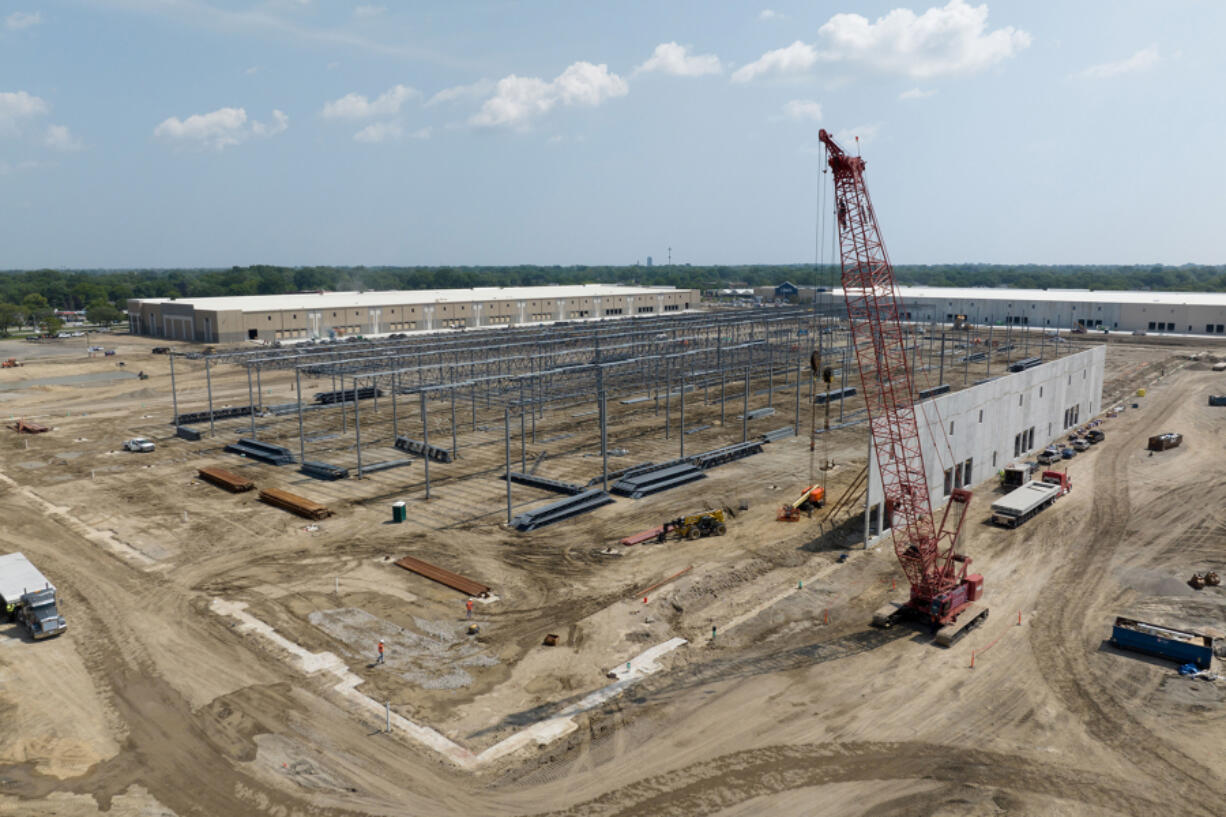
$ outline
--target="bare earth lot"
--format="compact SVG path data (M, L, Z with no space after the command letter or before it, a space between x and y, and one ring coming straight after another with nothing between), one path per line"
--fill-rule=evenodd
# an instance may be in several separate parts
M916 630L868 628L871 610L905 592L890 543L862 551L856 513L789 524L775 521L776 508L806 485L811 454L804 438L771 443L763 454L717 468L703 481L526 534L505 528L501 411L487 413L464 438L457 466L431 464L432 498L425 502L420 463L330 484L221 452L221 445L249 432L246 419L219 422L217 437L191 443L171 437L167 358L148 353L155 341L117 336L118 358L86 358L83 344L0 343L0 358L23 357L29 365L0 373L0 414L55 427L43 436L0 430L0 552L23 551L59 586L70 631L35 645L9 624L0 628L0 814L119 815L727 815L1226 814L1226 682L1183 679L1169 663L1117 651L1107 643L1112 617L1122 614L1226 634L1226 587L1193 590L1184 583L1193 570L1226 572L1226 497L1221 410L1206 406L1206 394L1226 391L1226 376L1186 357L1206 345L1110 344L1105 401L1141 404L1104 424L1107 440L1066 463L1076 486L1070 495L1014 532L979 524L997 493L991 481L977 487L964 548L987 578L988 623L947 651ZM580 408L542 421L527 464L546 452L540 474L584 482L600 470L591 445L595 420ZM315 525L243 495L230 495L195 478L196 468L213 463L327 503L337 514ZM677 456L676 429L666 442L653 407L617 406L610 446L628 449L611 467ZM685 512L720 507L736 510L726 537L622 548L617 540ZM463 596L392 565L408 553L490 584L496 599L474 605L480 634L468 635ZM837 499L865 464L863 425L825 434L815 456L834 460L826 488ZM685 440L693 453L740 439L739 405L719 426L718 409L695 396L687 406L687 423L713 425ZM616 682L606 674L673 638L686 643L631 669L637 681L588 706L584 698ZM247 404L246 374L227 366L214 373L218 403ZM362 404L364 440L389 440L390 407L381 400L377 415ZM438 735L438 751L400 727L383 734L385 701L393 715ZM776 416L753 427L753 434L792 423L793 393L778 391ZM1168 430L1184 433L1183 447L1149 457L1145 437ZM153 455L124 454L119 444L138 433L158 440ZM548 739L503 743L546 721L564 726ZM292 399L285 378L267 377L268 404ZM517 512L553 497L516 485ZM388 525L393 499L409 502L409 523ZM190 379L179 398L197 408L202 383ZM387 644L387 663L372 667L379 639ZM540 646L546 633L559 634L558 647Z

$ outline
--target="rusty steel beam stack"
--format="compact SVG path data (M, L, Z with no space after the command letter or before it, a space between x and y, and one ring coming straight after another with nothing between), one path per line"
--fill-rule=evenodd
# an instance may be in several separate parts
M323 519L332 515L332 511L325 506L300 496L278 489L265 489L260 492L259 496L260 500L266 503L309 519L318 520Z
M238 493L251 490L255 487L254 482L247 478L221 468L213 467L198 468L200 478L233 493Z
M407 556L395 562L395 565L456 590L469 596L480 597L487 597L490 592L490 587L455 573L412 557Z

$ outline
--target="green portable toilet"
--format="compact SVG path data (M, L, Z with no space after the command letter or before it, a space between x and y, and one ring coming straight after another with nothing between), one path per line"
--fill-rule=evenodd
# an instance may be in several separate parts
M407 515L406 503L403 501L398 501L392 504L393 518L393 523L402 523L406 521Z

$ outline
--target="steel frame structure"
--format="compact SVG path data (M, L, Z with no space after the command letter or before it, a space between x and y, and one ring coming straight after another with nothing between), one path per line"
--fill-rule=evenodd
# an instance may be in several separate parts
M174 417L179 417L179 395L173 383L175 358L203 359L210 432L216 434L212 372L218 362L245 367L247 416L222 423L225 430L276 441L297 450L300 460L326 460L339 455L361 475L376 451L401 433L449 449L454 459L467 447L490 445L486 432L502 420L508 462L511 456L511 423L517 421L520 468L527 468L527 443L538 444L537 423L569 423L562 411L584 408L572 417L591 416L600 426L601 477L608 474L610 414L620 421L662 412L662 437L675 443L678 456L697 452L690 434L708 427L691 421L695 408L714 424L716 415L704 407L718 405L718 424L727 440L748 440L751 397L755 408L777 405L776 391L792 389L792 424L800 435L802 398L811 403L819 386L807 375L810 352L821 341L823 358L836 369L834 387L848 386L852 348L841 325L842 306L820 312L808 307L718 309L708 312L530 327L495 328L384 339L222 351L211 355L171 355ZM313 405L302 387L309 382L345 391L376 386L383 394L372 399ZM264 375L281 391L290 372L293 402L269 406ZM917 339L907 348L917 359L926 340L928 365L937 372L936 332ZM838 429L864 421L862 410L844 420L844 399L839 397ZM431 491L431 464L423 462L426 495ZM945 373L946 342L940 339L939 371ZM390 401L390 418L378 409Z

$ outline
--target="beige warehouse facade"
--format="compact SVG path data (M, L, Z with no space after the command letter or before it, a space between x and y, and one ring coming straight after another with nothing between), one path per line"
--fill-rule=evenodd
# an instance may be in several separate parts
M174 299L133 299L128 301L129 326L131 333L173 340L222 343L256 340L266 342L501 326L576 320L591 320L674 313L699 308L699 291L686 289L590 284L584 285L452 290L317 292L280 295Z

